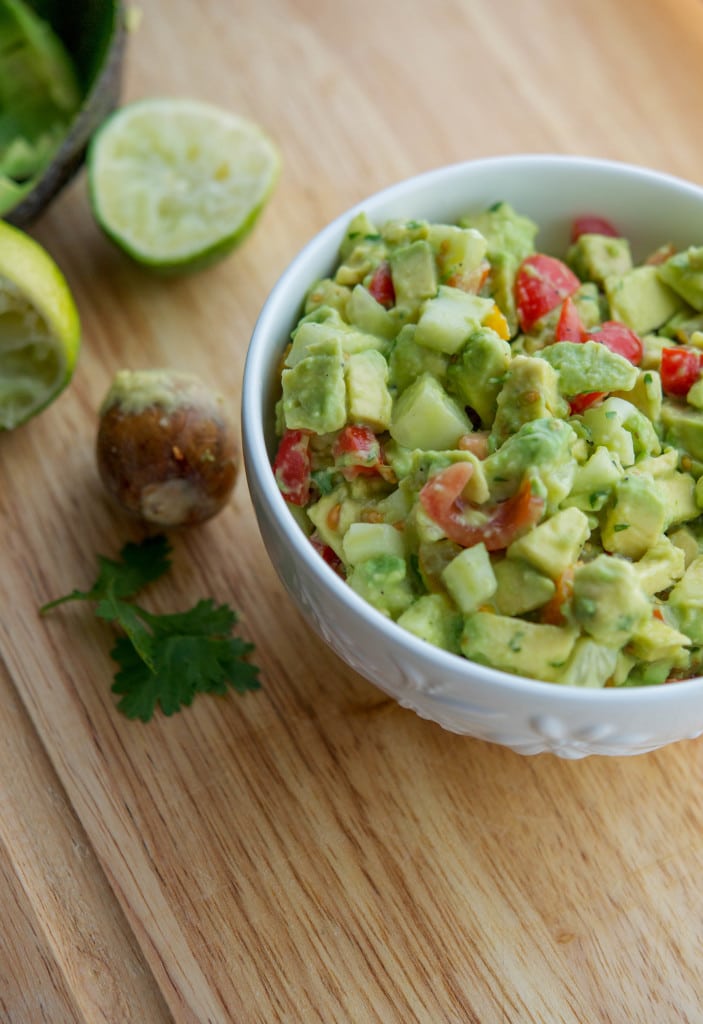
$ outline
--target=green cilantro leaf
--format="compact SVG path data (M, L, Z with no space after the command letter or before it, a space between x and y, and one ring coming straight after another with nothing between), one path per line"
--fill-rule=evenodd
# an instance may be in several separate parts
M217 605L210 599L199 600L189 611L171 614L153 614L130 600L145 585L161 576L170 566L170 547L164 537L152 537L139 544L127 544L122 548L120 562L99 556L99 576L90 591L75 591L41 607L42 614L59 604L72 600L95 600L97 616L112 623L121 631L111 653L119 667L111 690L121 697L117 708L130 718L149 721L158 705L167 716L191 704L197 693L225 694L230 688L240 693L259 688L258 668L246 660L254 645L231 634L239 619L228 605Z

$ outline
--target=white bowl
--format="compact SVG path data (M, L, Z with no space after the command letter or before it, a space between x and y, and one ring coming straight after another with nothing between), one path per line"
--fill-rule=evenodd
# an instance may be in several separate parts
M364 209L376 223L395 217L449 221L503 199L541 225L537 246L556 253L566 250L570 222L575 215L593 213L612 219L631 240L636 260L664 242L685 245L703 242L703 189L678 179L633 166L595 159L547 155L527 155L485 159L440 168L383 190L338 217L306 245L278 281L265 304L253 332L244 373L242 405L243 451L249 488L264 543L281 580L311 626L345 662L401 704L449 730L503 745L526 755L549 751L568 759L594 754L627 755L646 752L703 733L703 677L666 685L624 689L581 689L540 682L484 667L434 647L402 629L360 598L317 554L293 518L279 492L270 467L274 449L273 408L278 385L280 356L301 313L303 295L315 280L332 272L340 243L351 216Z

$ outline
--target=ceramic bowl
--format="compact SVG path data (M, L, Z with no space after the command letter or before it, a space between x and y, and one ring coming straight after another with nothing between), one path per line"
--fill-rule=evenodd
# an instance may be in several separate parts
M596 159L549 155L521 155L480 160L439 168L381 191L342 214L305 245L275 285L258 318L249 347L243 383L242 414L243 451L249 488L265 547L283 583L311 627L350 666L403 706L451 731L509 747L524 755L549 751L566 759L596 754L620 756L646 752L703 733L703 677L674 684L625 689L582 689L540 682L485 667L436 648L410 634L370 606L323 562L298 526L278 490L270 466L275 444L273 424L281 355L302 309L303 296L311 284L334 268L341 239L352 215L364 209L376 223L395 217L449 221L503 199L541 225L536 246L559 253L566 249L570 222L578 214L597 213L616 222L632 243L635 260L666 241L684 245L703 241L703 188L642 168Z

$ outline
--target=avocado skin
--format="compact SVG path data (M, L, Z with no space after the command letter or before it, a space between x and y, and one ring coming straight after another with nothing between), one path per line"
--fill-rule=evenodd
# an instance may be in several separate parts
M48 21L64 43L74 62L84 96L80 110L63 142L43 175L29 194L3 216L6 221L20 228L30 225L76 174L83 165L91 135L119 102L122 86L122 72L126 42L125 9L122 0L84 0L79 4L67 3L63 0L33 0L31 5L37 13Z

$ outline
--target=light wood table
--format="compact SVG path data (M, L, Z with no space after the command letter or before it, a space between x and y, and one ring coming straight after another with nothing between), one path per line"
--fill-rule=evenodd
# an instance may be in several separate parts
M232 603L256 649L264 687L247 697L201 698L181 714L142 725L117 713L112 693L111 631L85 606L69 606L41 621L36 611L44 601L93 580L96 552L112 556L140 531L111 507L97 480L93 454L97 407L116 369L165 365L184 368L220 385L238 412L242 369L251 328L271 286L304 241L349 205L397 179L449 162L509 152L550 151L616 158L703 181L702 107L703 7L699 0L533 0L324 3L320 0L143 0L141 27L130 36L123 98L159 94L190 95L221 104L259 121L279 142L285 164L279 185L255 232L230 259L195 277L161 281L128 264L103 240L91 216L83 173L31 230L63 267L80 307L85 342L72 386L32 424L0 438L0 1021L4 1024L162 1024L273 1024L391 1024L700 1022L703 989L703 743L690 741L644 757L566 762L544 755L532 759L448 733L400 708L338 661L307 628L280 585L259 538L243 474L226 512L200 529L174 537L174 571L151 592L157 610L184 608L204 595Z

